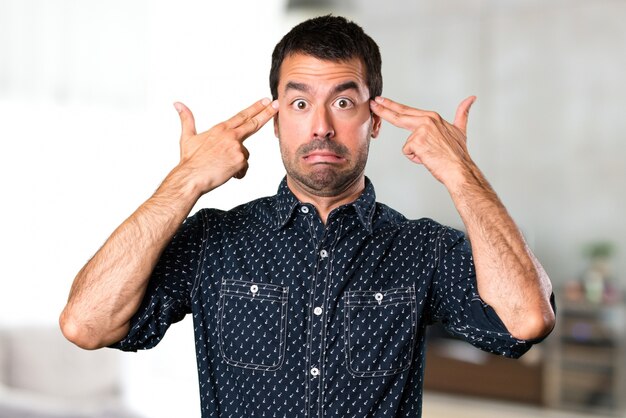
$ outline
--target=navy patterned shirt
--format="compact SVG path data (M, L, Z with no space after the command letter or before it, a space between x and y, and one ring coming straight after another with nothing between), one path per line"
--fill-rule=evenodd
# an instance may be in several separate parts
M256 200L227 211L204 209L187 219L164 252L152 276L141 307L132 320L129 335L113 347L132 351L156 346L171 325L191 313L194 324L202 417L420 417L426 326L439 320L449 332L488 352L517 358L530 348L533 342L513 339L495 313L478 295L470 246L462 233L428 219L410 220L376 200L373 185L366 179L366 189L356 201L333 210L324 226L312 205L299 202L283 180L276 195Z

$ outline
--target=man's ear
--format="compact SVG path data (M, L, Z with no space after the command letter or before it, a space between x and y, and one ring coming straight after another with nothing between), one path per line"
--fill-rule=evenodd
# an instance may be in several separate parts
M274 133L277 139L278 137L279 139L279 127L278 114L276 114L275 116L274 114L273 121Z
M379 134L382 123L382 121L381 117L373 113L372 114L372 118L371 137L373 138L377 138L378 134Z

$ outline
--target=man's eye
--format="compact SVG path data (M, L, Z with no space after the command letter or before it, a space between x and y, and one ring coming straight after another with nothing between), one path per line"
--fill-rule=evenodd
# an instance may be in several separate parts
M295 108L299 110L303 110L307 108L308 106L307 102L303 100L297 100L292 103L292 104Z
M340 98L335 101L335 106L341 109L348 109L354 106L353 102L350 100L346 98Z

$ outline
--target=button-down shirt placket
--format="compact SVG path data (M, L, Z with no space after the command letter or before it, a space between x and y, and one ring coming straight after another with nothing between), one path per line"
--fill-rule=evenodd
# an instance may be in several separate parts
M327 317L326 312L330 310L332 304L329 300L329 294L332 283L333 267L333 257L335 244L341 235L341 217L330 215L326 227L321 221L315 213L306 216L312 240L317 243L315 250L317 255L315 270L310 286L311 290L308 309L309 325L308 352L307 359L309 380L307 394L307 417L323 417L323 394L325 370L324 363Z

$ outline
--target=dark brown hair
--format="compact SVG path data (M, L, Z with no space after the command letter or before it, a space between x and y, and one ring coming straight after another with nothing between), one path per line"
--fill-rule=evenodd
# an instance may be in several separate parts
M340 16L325 15L307 20L292 28L281 40L276 46L272 55L272 61L269 79L271 92L273 99L277 99L280 68L284 59L293 54L300 53L324 60L335 61L345 61L356 57L362 60L366 69L366 80L371 98L381 95L382 91L381 56L378 46L371 37L366 34L360 26Z

